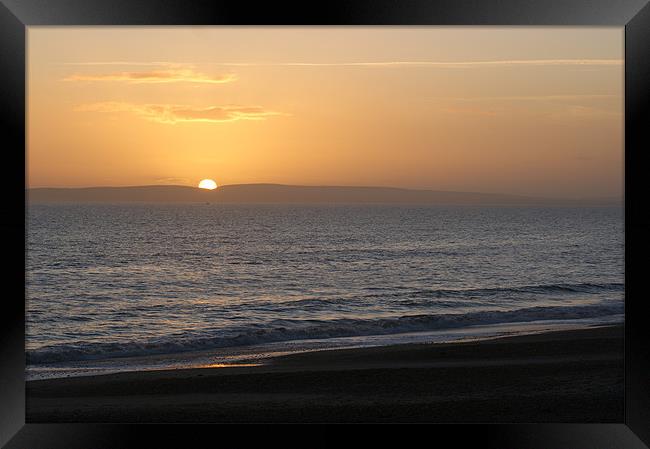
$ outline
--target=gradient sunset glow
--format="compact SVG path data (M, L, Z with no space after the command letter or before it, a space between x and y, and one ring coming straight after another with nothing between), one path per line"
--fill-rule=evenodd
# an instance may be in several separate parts
M220 185L255 183L318 185L382 186L559 197L621 197L623 185L623 28L369 27L326 28L236 27L128 28L106 27L28 27L28 187L117 186L163 184L197 186L205 173L214 174Z

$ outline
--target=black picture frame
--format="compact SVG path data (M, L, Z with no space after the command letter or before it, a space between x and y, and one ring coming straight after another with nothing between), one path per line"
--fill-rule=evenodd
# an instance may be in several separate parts
M0 228L4 248L3 291L0 321L0 447L36 449L40 448L93 449L142 446L193 447L203 438L218 445L227 429L213 425L32 424L25 424L25 281L25 199L26 27L37 25L425 25L625 26L625 420L619 424L437 424L435 428L414 426L409 429L409 440L416 433L433 443L446 440L458 447L572 449L641 448L650 446L650 335L643 304L648 300L644 288L644 262L650 248L644 186L650 144L647 127L650 104L650 7L647 0L386 0L342 0L322 2L255 2L215 0L0 0L0 110L5 166L1 177L3 198ZM231 436L241 435L249 443L279 436L287 439L293 430L279 427L251 432L241 427L226 431ZM321 444L338 436L338 431L323 431L319 428L310 436ZM381 437L397 431L391 425L362 430L367 434Z

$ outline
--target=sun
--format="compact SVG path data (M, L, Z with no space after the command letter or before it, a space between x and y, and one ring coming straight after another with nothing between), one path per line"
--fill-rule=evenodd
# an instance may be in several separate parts
M213 190L217 188L217 185L215 181L210 179L202 179L198 185L198 187L202 189Z

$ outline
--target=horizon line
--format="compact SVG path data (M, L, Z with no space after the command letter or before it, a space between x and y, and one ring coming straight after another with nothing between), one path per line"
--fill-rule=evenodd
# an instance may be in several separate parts
M249 186L268 186L291 187L326 188L350 188L373 189L388 189L408 191L467 194L494 195L509 196L530 199L556 200L563 201L604 200L624 201L624 197L612 196L576 197L555 197L513 193L490 192L451 190L438 190L430 188L416 188L374 185L328 185L320 184L316 185L302 184L289 184L260 182L258 183L248 183L224 184L218 185L214 190L207 190L209 192L215 192L224 187ZM154 187L174 187L191 189L199 191L205 190L193 185L171 184L144 184L140 185L125 185L113 186L109 185L89 186L55 187L25 187L26 191L30 190L45 189L74 190L91 189L120 189Z

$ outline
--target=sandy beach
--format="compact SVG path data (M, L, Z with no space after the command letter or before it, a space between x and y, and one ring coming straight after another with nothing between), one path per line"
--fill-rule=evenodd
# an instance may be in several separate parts
M139 372L27 382L27 422L498 422L621 422L623 418L623 326L608 326L583 330L563 331L466 343L442 344L418 344L302 353L273 359L270 363L258 366Z

